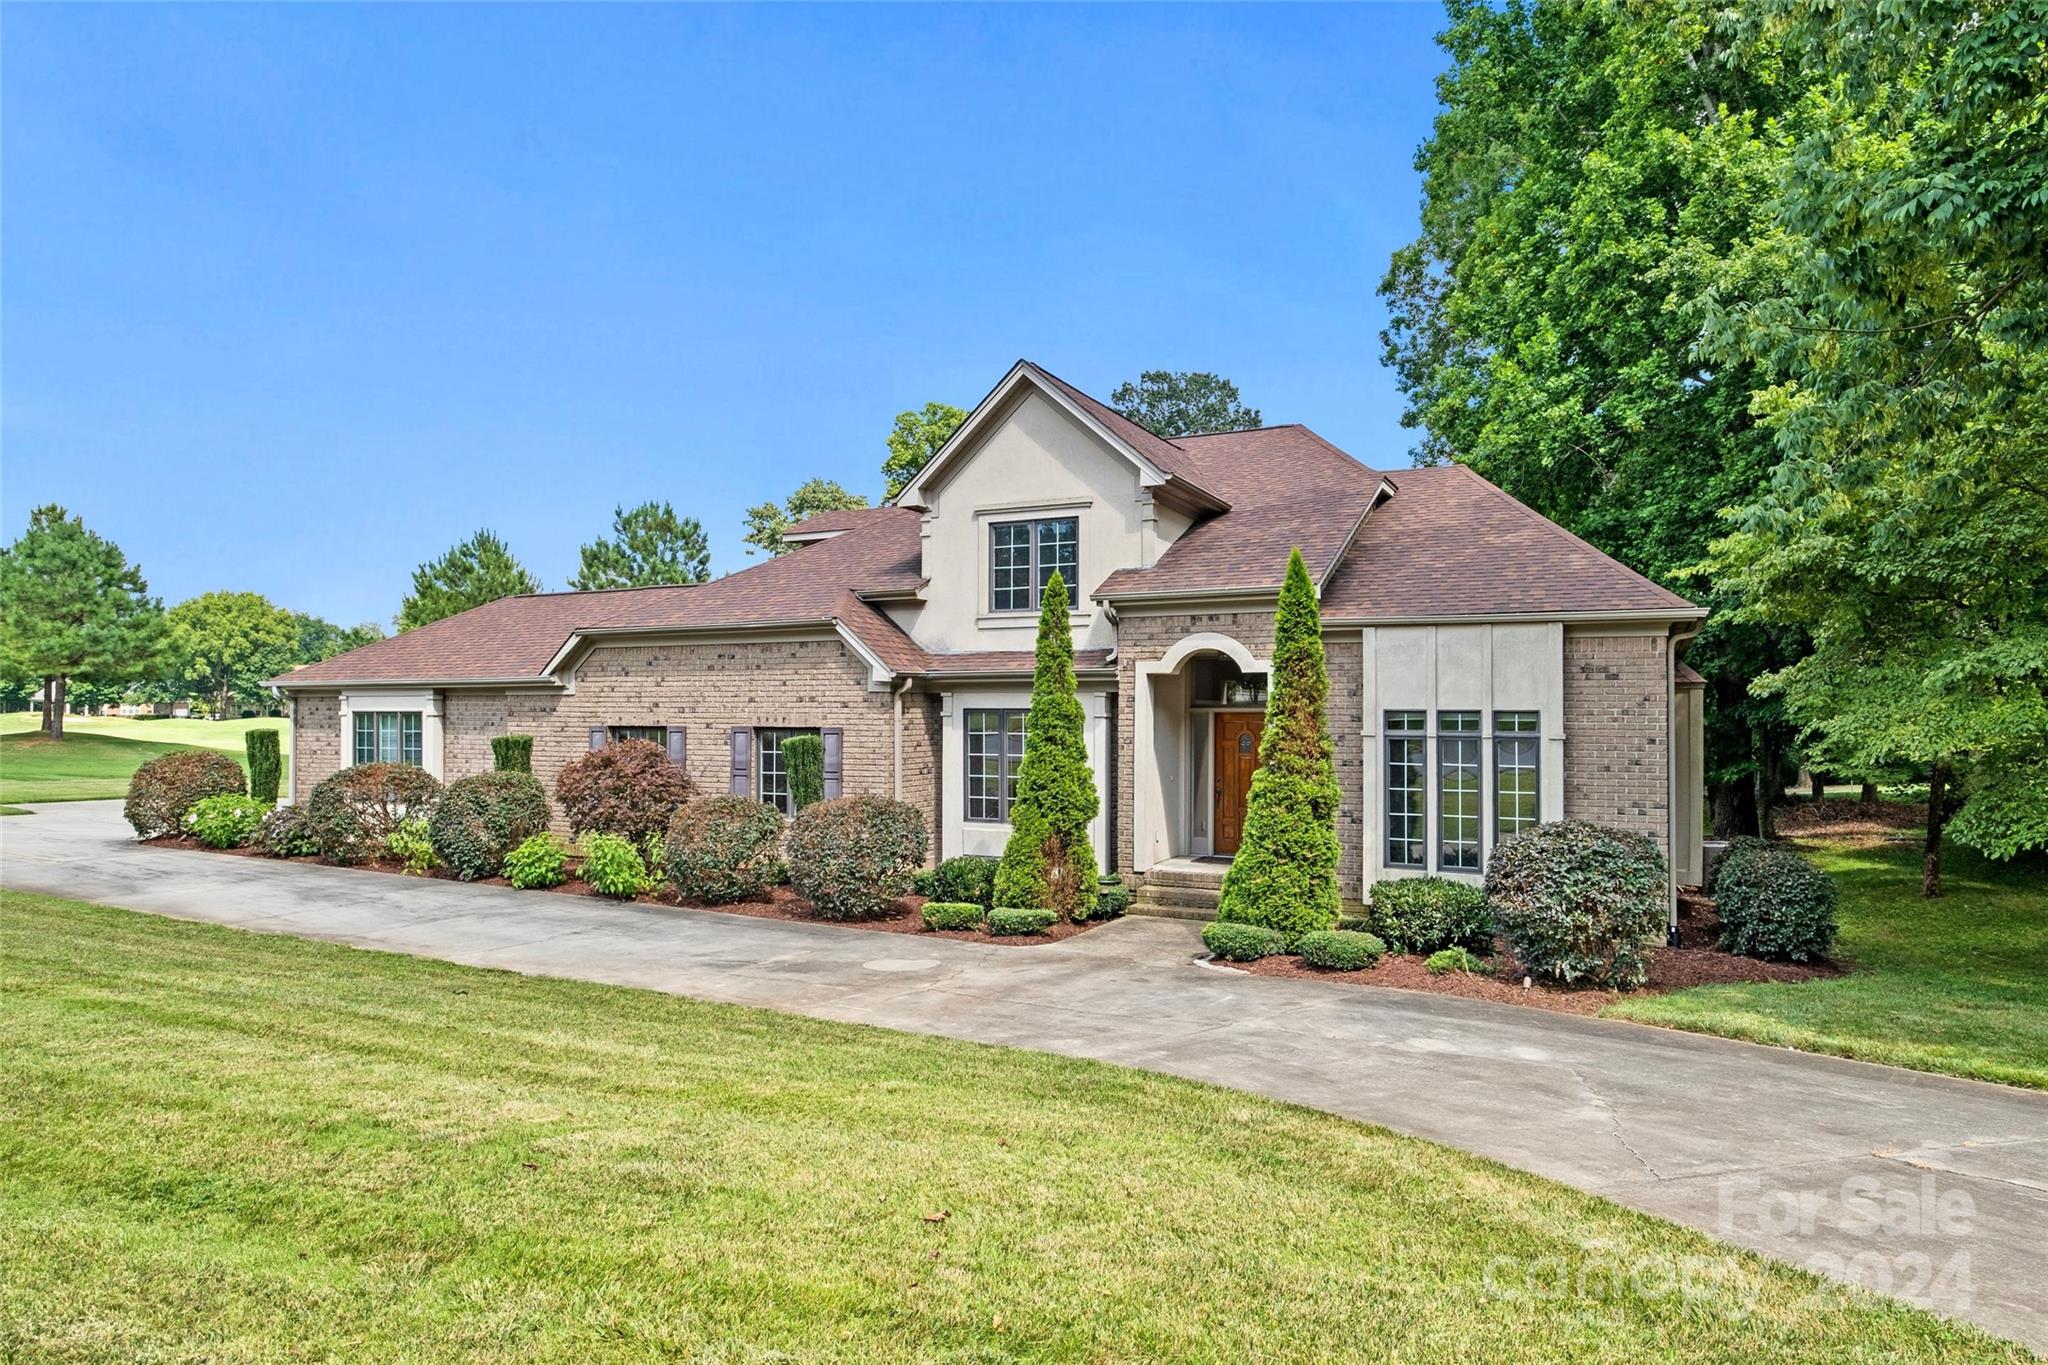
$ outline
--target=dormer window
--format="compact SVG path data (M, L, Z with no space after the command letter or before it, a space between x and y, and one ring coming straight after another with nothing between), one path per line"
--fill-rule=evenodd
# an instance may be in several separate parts
M1037 611L1042 605L1042 590L1056 569L1062 576L1067 588L1069 609L1078 608L1078 518L1070 516L991 523L992 609L998 612Z

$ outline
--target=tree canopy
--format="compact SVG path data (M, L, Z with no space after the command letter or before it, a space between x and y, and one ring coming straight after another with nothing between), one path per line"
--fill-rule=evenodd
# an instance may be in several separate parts
M866 497L850 492L835 481L814 477L800 485L782 505L770 502L747 509L748 532L743 539L752 547L747 553L764 552L772 556L781 554L792 548L784 543L782 536L789 526L819 512L864 508L869 505Z
M1199 433L1253 429L1263 425L1259 411L1244 405L1234 382L1209 372L1152 370L1143 372L1137 380L1121 383L1110 395L1110 405L1124 416L1160 436L1169 438Z
M149 595L146 580L115 544L87 529L82 519L53 504L33 509L25 534L0 553L0 670L10 678L44 682L44 731L61 739L66 682L74 677L97 684L114 684L151 665L163 644L164 624L160 601Z
M701 523L694 517L679 517L667 501L647 501L629 510L622 506L615 508L612 536L580 547L580 568L569 584L578 591L671 584L699 583L709 579L709 542Z
M882 467L885 483L884 499L894 498L927 465L968 415L963 409L939 402L927 402L921 410L907 410L898 414L886 441L888 453Z
M175 675L214 701L216 717L235 715L237 701L259 706L267 699L264 680L284 673L300 661L301 624L299 618L257 593L215 591L181 602L167 613L169 636L167 659Z
M295 664L318 662L386 637L381 626L373 622L362 623L352 627L342 627L311 614L294 612L293 619L298 635Z
M489 530L483 528L436 559L422 564L414 571L412 592L405 598L394 623L401 632L422 626L504 597L540 592L540 582L515 558L502 540Z

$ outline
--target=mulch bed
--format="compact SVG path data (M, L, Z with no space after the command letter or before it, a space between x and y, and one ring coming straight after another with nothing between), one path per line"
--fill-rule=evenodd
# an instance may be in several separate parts
M1817 803L1807 800L1794 800L1774 809L1773 819L1779 836L1796 839L1842 838L1883 839L1918 837L1927 822L1925 804L1883 801L1868 805L1849 799L1830 799Z
M1596 988L1571 988L1537 979L1524 988L1524 972L1504 942L1496 940L1493 976L1456 972L1429 974L1421 956L1387 955L1373 968L1348 973L1308 967L1297 957L1279 956L1248 963L1229 963L1216 958L1213 964L1261 976L1324 980L1464 997L1583 1015L1593 1015L1625 994ZM1680 896L1681 948L1650 949L1647 985L1627 995L1657 994L1703 984L1762 982L1800 982L1843 975L1849 968L1838 962L1794 963L1768 962L1727 953L1714 946L1719 927L1710 897L1686 890Z
M1095 927L1094 923L1057 922L1043 934L996 937L985 930L927 930L920 914L925 898L913 895L897 901L886 915L874 919L851 921L826 920L817 915L809 902L787 886L772 886L765 901L712 905L684 900L668 887L633 898L632 903L844 927L885 933L916 934L1005 946L1034 946L1063 941ZM187 835L168 835L145 841L153 846L271 860L253 848L214 849ZM531 892L605 899L574 875L579 860L569 859L570 880L551 888L526 888ZM357 869L407 876L396 860L376 859L357 865ZM420 875L427 879L458 881L452 872L438 868ZM511 888L505 877L474 880L473 885ZM275 861L318 864L317 855Z

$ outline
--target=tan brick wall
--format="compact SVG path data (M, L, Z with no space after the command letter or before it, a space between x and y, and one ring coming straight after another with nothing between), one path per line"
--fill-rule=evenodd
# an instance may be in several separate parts
M295 699L290 778L292 797L295 803L305 802L315 784L343 768L338 694L300 696Z
M1159 659L1175 644L1191 634L1214 633L1231 637L1262 658L1270 655L1274 622L1272 611L1124 614L1118 623L1117 800L1113 814L1117 869L1124 876L1133 877L1133 835L1131 818L1136 730L1136 680L1138 664ZM1325 635L1331 686L1327 717L1333 742L1341 799L1337 823L1340 845L1339 889L1348 900L1361 897L1363 820L1362 767L1362 647L1358 631L1353 630Z
M1564 643L1565 816L1650 835L1668 853L1668 717L1665 678L1665 638L1660 635L1598 635L1567 632Z
M492 738L512 732L507 720L507 696L503 691L483 692L449 691L443 697L443 776L446 781L491 770L496 762L491 747Z

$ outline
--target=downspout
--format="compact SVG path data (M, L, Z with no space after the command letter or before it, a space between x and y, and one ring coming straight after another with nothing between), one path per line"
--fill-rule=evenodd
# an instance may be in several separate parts
M1681 947L1678 917L1676 858L1679 840L1680 805L1677 790L1679 775L1675 696L1675 671L1679 649L1702 629L1704 621L1694 621L1686 625L1671 628L1665 653L1666 756L1667 778L1667 902L1668 908L1667 947Z
M902 731L904 716L902 698L915 679L906 675L892 694L894 714L893 739L893 799L899 801L903 800L903 750Z

